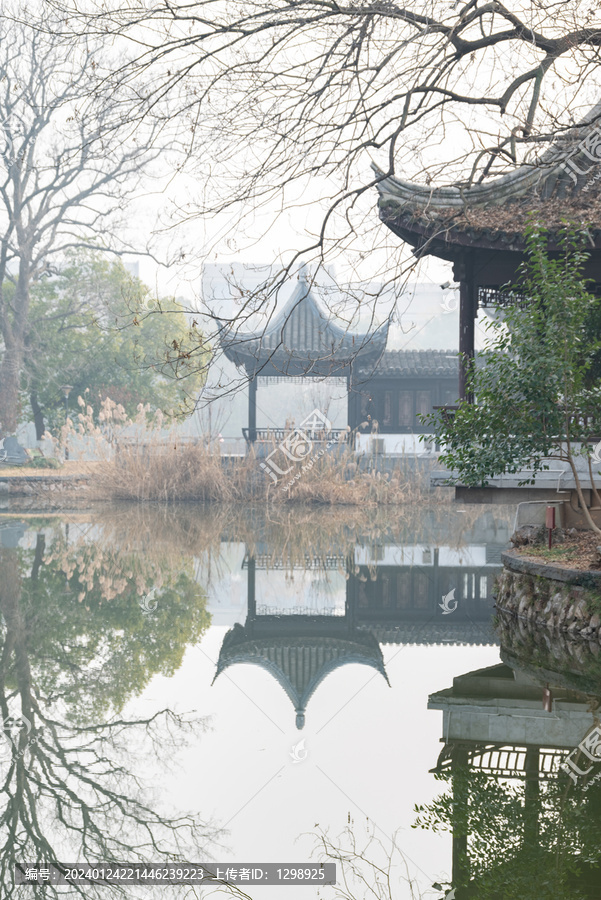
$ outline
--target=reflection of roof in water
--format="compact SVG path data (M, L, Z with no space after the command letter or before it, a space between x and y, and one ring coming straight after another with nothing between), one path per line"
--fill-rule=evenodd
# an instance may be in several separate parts
M380 644L439 645L448 644L457 645L494 646L499 644L499 640L490 622L459 621L449 616L443 620L431 622L393 622L372 624L362 621L359 628L372 634Z
M429 696L427 709L443 711L442 733L445 743L463 749L470 757L474 766L491 771L510 770L517 774L526 767L525 748L545 749L545 771L551 771L550 762L562 756L553 751L572 751L593 723L594 717L586 694L550 685L552 693L545 695L545 683L540 683L522 669L513 669L504 662L453 677L452 687L437 691ZM439 765L446 764L452 759L444 747L439 759ZM512 759L504 758L503 753L514 754ZM494 750L495 760L486 755ZM552 700L552 709L547 708Z
M345 637L297 635L284 635L254 636L238 623L225 636L220 652L215 679L228 667L235 664L250 664L257 665L266 670L276 679L293 703L296 713L296 724L299 729L304 726L306 706L312 694L329 673L344 665L352 663L366 665L376 669L388 682L381 650L375 638L371 634L352 632Z

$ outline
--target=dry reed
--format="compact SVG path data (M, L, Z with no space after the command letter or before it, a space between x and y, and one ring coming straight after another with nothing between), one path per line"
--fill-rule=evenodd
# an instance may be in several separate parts
M292 466L287 455L286 464L291 468L274 484L268 473L269 468L252 449L246 457L223 459L218 444L209 440L187 441L179 437L160 412L151 413L149 407L140 404L135 419L130 419L122 407L106 397L97 413L84 398L78 397L80 412L74 421L69 420L60 436L59 447L71 447L71 457L80 448L88 453L92 450L95 460L86 493L89 499L151 501L166 503L186 501L229 503L266 502L275 506L291 503L371 507L427 502L433 496L429 486L429 473L412 471L407 458L390 472L376 471L384 466L365 466L347 443L337 443L329 453L324 441L309 445L309 451ZM450 499L451 490L435 492L437 501ZM261 448L267 453L283 447L274 443Z
M268 502L276 505L294 503L371 507L412 502L425 502L431 494L427 475L423 473L414 474L401 468L389 472L363 471L349 447L335 454L326 454L315 460L309 469L298 466L298 480L273 483L260 468L260 461L251 452L247 457L227 462L223 461L218 451L199 444L135 444L120 448L113 458L99 462L91 484L92 495L108 499L164 502L193 501L228 503ZM450 491L436 492L439 500L450 496Z

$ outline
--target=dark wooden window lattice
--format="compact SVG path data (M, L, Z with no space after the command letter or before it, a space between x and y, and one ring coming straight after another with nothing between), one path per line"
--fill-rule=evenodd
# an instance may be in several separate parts
M504 308L518 304L522 307L528 304L529 298L522 293L510 291L503 291L496 287L492 287L478 286L478 308Z

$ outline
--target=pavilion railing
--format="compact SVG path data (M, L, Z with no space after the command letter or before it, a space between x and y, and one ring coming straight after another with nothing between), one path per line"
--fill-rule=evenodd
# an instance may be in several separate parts
M436 767L429 772L438 773L453 769L453 750L463 746L467 752L467 766L488 774L510 778L528 778L529 772L526 764L527 746L508 743L488 743L477 744L467 741L456 740L446 744L440 754ZM560 766L570 751L564 748L538 748L538 776L543 779L556 778Z
M454 418L456 412L459 408L459 405L438 405L433 407L433 411L442 411L442 415L444 419L446 424L451 424Z
M478 291L478 307L483 309L492 308L499 308L501 309L516 305L525 308L531 301L526 295L520 292L512 291L505 291L495 286L479 286Z
M312 442L316 443L343 442L340 437L349 435L348 429L343 428L338 429L322 430L302 429ZM292 428L259 428L255 429L255 440L258 442L266 442L276 444L280 443L294 432L294 427ZM247 444L251 444L250 429L245 427L242 432Z

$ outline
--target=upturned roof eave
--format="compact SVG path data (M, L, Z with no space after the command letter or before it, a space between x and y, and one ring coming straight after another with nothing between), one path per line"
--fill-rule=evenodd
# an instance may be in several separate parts
M507 174L491 180L485 184L462 187L454 185L446 187L433 187L399 179L395 176L385 176L383 171L373 162L372 167L376 174L383 179L375 185L382 199L387 198L406 209L436 211L460 210L474 206L487 207L501 205L512 200L519 199L535 188L543 181L561 168L561 164L552 165L541 162L537 165L524 165Z
M305 710L309 700L319 686L331 672L347 664L366 665L380 673L388 684L390 684L379 645L373 636L363 632L354 640L335 638L326 638L334 645L347 645L347 654L330 659L303 685L294 685L290 674L283 669L278 663L262 654L256 652L256 648L262 643L270 649L272 642L253 638L245 643L242 625L238 631L235 626L226 637L230 636L230 641L224 640L224 644L232 644L226 648L222 646L212 684L223 671L233 665L240 664L249 664L259 667L271 674L288 696L297 712Z
M519 252L525 252L526 242L523 234L514 228L510 230L485 231L468 223L460 223L453 219L435 219L426 223L417 221L410 210L396 210L392 214L389 203L385 206L380 203L379 215L382 222L400 239L414 248L414 254L418 257L433 255L453 262L456 258L455 246L460 250L473 249Z
M534 163L523 163L510 172L479 184L459 184L441 187L418 184L387 174L374 163L372 167L378 176L380 218L393 232L415 248L418 256L430 254L453 260L453 244L465 245L471 248L522 250L524 246L524 211L539 209L551 226L551 232L563 222L564 215L596 229L593 247L601 250L601 217L598 209L591 209L591 193L585 199L583 191L591 191L591 178L595 184L601 176L601 159L599 155L599 126L601 122L601 100L589 110L579 122L549 137L547 148ZM495 223L495 210L509 208L515 215L515 223L505 214L503 222ZM591 167L597 167L593 178ZM490 212L490 223L484 218ZM551 201L551 207L544 205Z
M386 322L372 333L360 333L352 335L344 333L339 346L333 346L331 350L324 348L320 350L298 350L281 345L273 349L264 346L265 337L244 337L237 340L221 340L221 347L227 358L236 365L257 372L266 365L270 365L281 368L283 372L289 368L305 366L308 371L322 364L340 368L346 367L357 362L368 362L373 359L377 360L384 351L387 341L390 321Z

